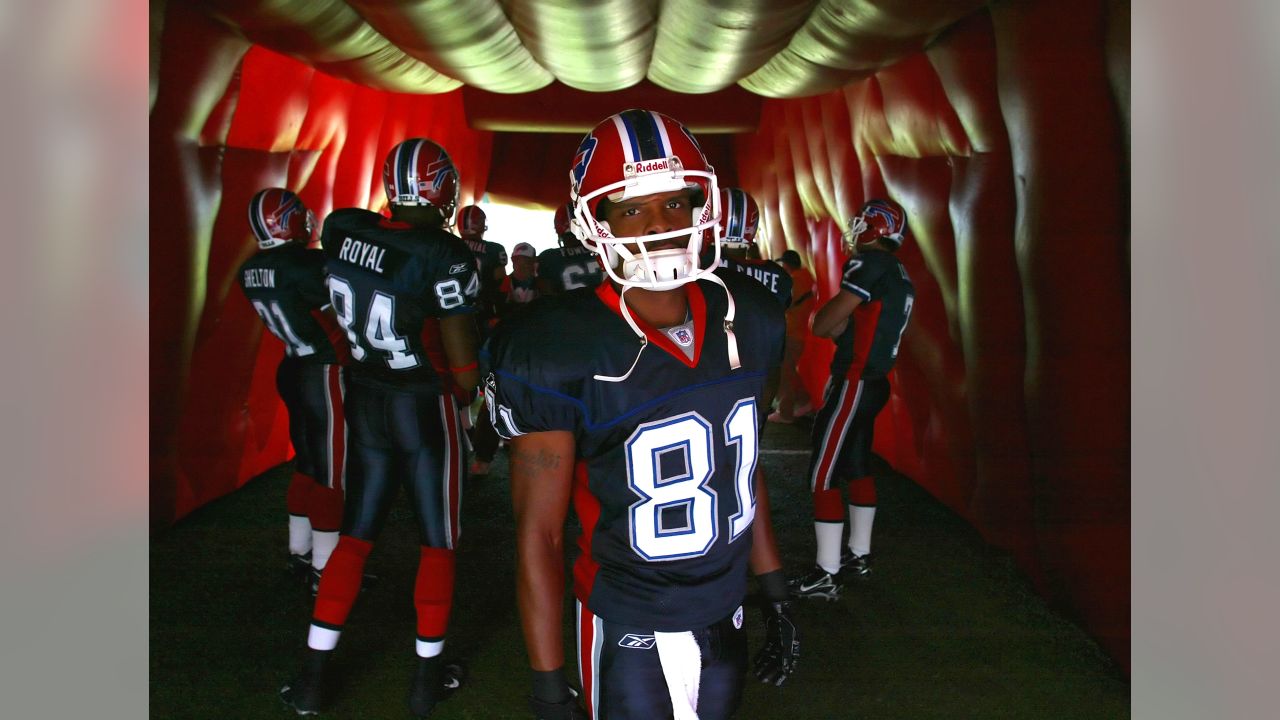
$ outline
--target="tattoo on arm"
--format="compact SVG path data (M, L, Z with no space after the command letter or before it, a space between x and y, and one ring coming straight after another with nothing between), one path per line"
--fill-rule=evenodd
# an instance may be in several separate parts
M539 476L545 473L552 472L559 468L561 464L561 456L541 448L534 451L513 451L510 456L510 462L513 472L517 471L530 476Z

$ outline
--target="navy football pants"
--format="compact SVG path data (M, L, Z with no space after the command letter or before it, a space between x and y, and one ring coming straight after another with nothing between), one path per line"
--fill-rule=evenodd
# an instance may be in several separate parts
M611 623L594 615L578 600L577 610L578 663L585 704L593 720L670 720L673 716L671 696L666 682L652 630ZM740 702L747 665L747 644L742 611L740 606L734 614L708 627L692 631L701 652L701 666L697 711L700 720L722 720L732 716Z
M344 386L341 367L337 365L302 362L295 358L285 357L278 366L276 379L277 389L286 407L289 418L289 434L296 453L296 471L315 479L320 485L338 490L343 488L342 478L346 460L346 430L344 422Z
M346 408L349 436L346 499L342 533L372 543L381 532L400 487L405 487L417 519L420 545L453 550L460 532L459 511L465 458L460 415L455 400L447 395L393 390L351 382L348 388Z
M890 384L886 377L855 380L833 378L827 387L823 406L815 418L812 431L813 452L809 471L811 491L818 492L832 489L834 479L850 480L870 475L870 459L875 419L889 399Z

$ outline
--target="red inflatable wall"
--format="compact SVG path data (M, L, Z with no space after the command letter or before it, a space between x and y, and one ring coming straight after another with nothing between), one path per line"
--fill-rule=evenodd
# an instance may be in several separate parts
M707 135L706 147L726 183L741 184L758 199L771 255L795 247L815 273L823 301L834 293L842 257L839 233L865 198L888 194L908 210L912 235L900 253L918 287L914 313L893 378L894 394L877 427L876 451L974 524L992 544L1009 551L1039 591L1090 629L1122 664L1128 665L1129 612L1128 88L1127 3L1002 3L968 18L893 66L823 96L761 102L758 129L748 135ZM503 201L546 206L560 201L574 136L471 130L461 92L415 96L376 91L337 79L239 39L179 2L168 4L151 114L151 238L152 506L154 526L161 527L290 456L283 410L274 391L274 369L282 351L235 289L232 272L255 248L243 217L249 195L268 184L294 188L321 217L334 207L382 205L376 172L384 152L403 137L426 135L444 144L461 169L463 204L488 192ZM811 338L802 362L807 390L820 396L831 343Z

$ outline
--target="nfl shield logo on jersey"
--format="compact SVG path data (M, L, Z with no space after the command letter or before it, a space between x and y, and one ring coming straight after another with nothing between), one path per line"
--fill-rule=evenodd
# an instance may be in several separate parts
M693 342L693 338L692 334L688 328L682 327L676 329L673 334L674 338L679 345L683 347L687 347Z

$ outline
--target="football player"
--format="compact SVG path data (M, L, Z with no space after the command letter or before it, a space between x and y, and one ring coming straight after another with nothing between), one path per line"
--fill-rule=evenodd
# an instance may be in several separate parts
M558 206L553 220L559 246L544 251L537 256L537 288L540 296L552 295L583 287L594 288L600 284L604 276L604 272L595 253L588 250L570 229L571 202Z
M792 279L782 266L773 261L762 259L756 240L759 220L759 211L754 199L743 190L736 188L723 188L721 192L721 219L719 225L721 236L721 257L718 266L745 274L765 286L785 309L791 302ZM711 259L704 249L704 263L710 263Z
M308 653L301 675L281 689L282 698L300 714L314 714L325 702L326 666L359 591L363 567L401 486L406 490L417 520L420 549L414 599L417 618L416 665L408 703L413 715L424 718L461 678L457 666L444 667L441 659L454 585L454 551L459 535L459 504L465 456L458 400L468 401L477 383L475 302L480 286L475 261L462 241L443 229L452 214L458 191L457 173L446 151L428 139L409 139L392 148L383 167L384 188L391 205L391 218L357 208L337 210L327 218L322 233L331 302L351 349L346 410L349 430L347 504L339 542L321 578L308 638Z
M742 605L751 568L763 591L768 640L756 660L757 677L779 685L793 672L800 648L770 523L765 483L757 467L761 424L774 388L786 330L780 306L761 285L735 272L720 276L698 264L705 231L710 231L714 258L718 259L719 192L714 172L686 127L657 112L629 110L607 118L584 137L571 166L572 228L587 248L598 255L608 279L595 289L581 288L537 303L518 322L501 325L491 342L492 369L484 387L498 431L511 440L511 471L518 544L518 602L533 675L532 708L539 719L584 717L562 673L563 526L571 499L583 529L573 573L581 688L592 717L724 718L733 714L741 695L748 660Z
M789 249L782 254L780 262L792 279L792 297L786 312L787 326L787 345L781 369L777 410L768 416L770 422L789 424L794 422L795 417L808 415L812 412L811 402L800 381L797 370L809 331L809 322L815 300L815 280L811 272L805 268L797 251Z
M838 599L841 575L864 577L870 573L871 535L877 496L869 465L875 418L889 398L890 386L887 375L894 365L913 305L913 286L904 265L893 255L902 244L908 225L904 210L892 200L877 199L866 202L844 236L846 251L851 255L843 267L839 293L818 310L812 321L813 334L834 339L836 346L824 402L814 421L812 436L813 450L809 472L813 496L817 552L816 567L806 575L792 579L790 585L793 597ZM841 551L845 514L837 481L847 481L850 532L847 548Z
M475 257L481 284L476 316L482 339L487 336L487 332L499 319L502 296L501 288L506 277L507 253L502 244L484 239L484 235L487 230L486 215L478 205L469 205L458 211L458 228L463 241Z
M286 494L286 506L289 516L289 568L311 582L323 569L337 544L343 509L342 483L345 449L341 366L350 356L334 321L325 284L324 255L319 249L308 249L314 234L315 216L294 193L282 188L267 188L256 193L250 201L247 218L260 250L240 267L236 277L246 296L268 330L284 343L285 355L277 368L276 386L288 412L290 438L296 453L295 470Z

